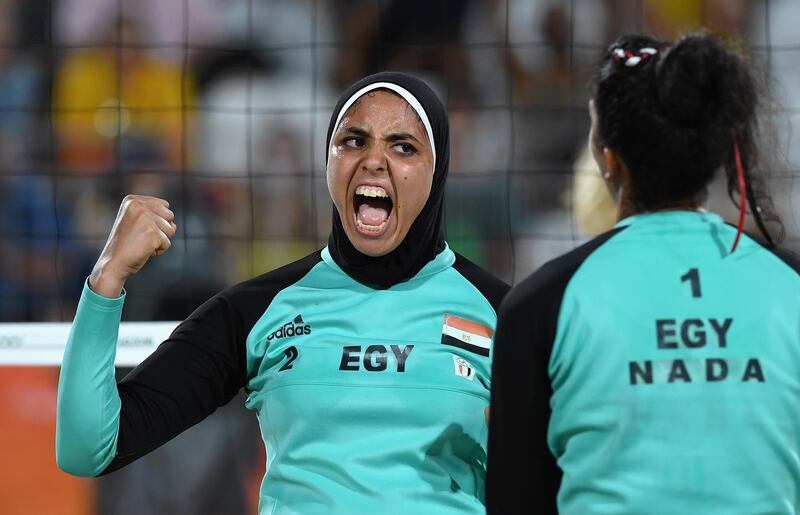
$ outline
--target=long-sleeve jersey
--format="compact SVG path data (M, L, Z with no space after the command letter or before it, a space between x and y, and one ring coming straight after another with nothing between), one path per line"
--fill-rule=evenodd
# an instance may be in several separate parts
M607 514L710 515L772 515L800 513L800 264L795 257L772 252L744 235L736 251L729 252L736 231L715 214L680 211L637 215L621 221L616 228L542 267L510 292L501 309L495 342L486 505L491 515L522 513L579 515Z
M119 384L115 384L113 361L123 298L108 299L84 289L66 349L59 386L56 450L60 467L74 474L88 476L110 472L142 456L213 412L243 388L248 395L246 406L256 411L267 452L267 470L260 492L260 514L347 514L360 513L483 514L487 433L484 411L489 401L491 344L498 305L508 286L446 248L409 280L384 290L372 289L353 280L338 267L326 248L300 261L228 289L209 300L175 329L171 337Z

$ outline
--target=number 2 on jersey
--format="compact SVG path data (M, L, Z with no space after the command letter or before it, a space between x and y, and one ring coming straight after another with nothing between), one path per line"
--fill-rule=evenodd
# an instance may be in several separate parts
M284 350L284 352L287 358L287 362L278 370L281 371L291 369L293 365L292 364L294 360L298 357L299 353L295 346L291 346Z
M681 277L681 282L689 281L691 285L692 296L695 298L698 298L702 296L699 274L698 268L691 268L688 272Z

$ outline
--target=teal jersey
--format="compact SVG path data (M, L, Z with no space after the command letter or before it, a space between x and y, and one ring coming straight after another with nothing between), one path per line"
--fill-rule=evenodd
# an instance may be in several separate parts
M491 345L496 309L506 286L446 248L409 280L386 289L372 289L352 279L337 266L326 249L296 263L228 289L207 302L177 328L171 337L117 386L113 382L113 351L118 321L122 300L103 299L85 288L62 367L58 408L57 453L63 469L83 475L106 473L127 464L212 412L242 388L248 393L246 405L257 413L267 453L267 469L260 492L260 514L417 513L434 514L483 513L487 432L484 411L489 402Z
M635 216L621 221L615 230L544 266L510 293L501 311L496 341L490 441L488 508L490 513L523 513L600 514L795 514L800 512L800 281L797 258L776 254L745 235L734 253L729 252L737 230L712 213L663 212Z

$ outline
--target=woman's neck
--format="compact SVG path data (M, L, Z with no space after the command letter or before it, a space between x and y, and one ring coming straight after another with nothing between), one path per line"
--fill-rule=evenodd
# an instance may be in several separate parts
M636 207L627 197L620 200L617 210L617 221L639 214L672 211L697 211L702 209L702 203L697 197L672 203L664 206L653 208L646 208Z

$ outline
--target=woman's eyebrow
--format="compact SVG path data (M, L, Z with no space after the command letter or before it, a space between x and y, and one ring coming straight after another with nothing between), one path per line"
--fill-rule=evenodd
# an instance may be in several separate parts
M348 127L344 129L343 130L344 133L349 134L365 137L370 137L370 135L368 131L362 128L358 127Z
M410 133L406 133L400 132L402 133L392 133L383 138L388 142L392 142L402 140L409 140L409 139L421 144L419 140Z

